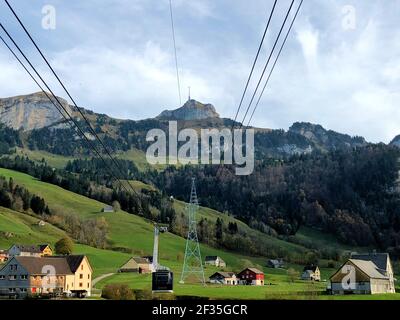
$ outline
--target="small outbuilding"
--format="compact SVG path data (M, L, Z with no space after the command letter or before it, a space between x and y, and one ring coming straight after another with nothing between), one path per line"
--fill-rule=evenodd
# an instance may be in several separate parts
M104 206L101 211L101 212L106 213L112 213L114 212L114 208L111 206Z
M151 263L149 259L148 258L140 257L131 257L125 264L121 266L118 272L123 272L144 273L150 273L151 271Z

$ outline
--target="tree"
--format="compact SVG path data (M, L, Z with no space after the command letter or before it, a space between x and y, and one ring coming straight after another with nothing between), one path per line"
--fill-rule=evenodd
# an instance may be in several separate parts
M112 202L112 205L114 212L117 212L121 210L121 208L120 203L116 200Z
M57 254L64 255L69 255L72 253L73 249L73 242L70 238L66 236L58 241L55 245L55 249Z
M217 240L222 240L223 234L223 221L219 218L217 218L216 225L216 231L215 235Z
M288 281L292 283L297 279L298 279L300 274L299 273L299 272L292 268L289 268L287 271L287 273Z

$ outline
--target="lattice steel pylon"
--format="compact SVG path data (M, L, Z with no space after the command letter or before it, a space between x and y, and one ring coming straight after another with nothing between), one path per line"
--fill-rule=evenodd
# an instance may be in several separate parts
M198 202L195 183L195 179L192 177L192 185L191 189L190 202L187 208L188 216L189 220L188 229L188 234L186 244L185 254L183 267L181 277L180 283L184 283L187 278L192 275L198 278L204 286L205 282L204 272L200 249L197 233L197 226L196 215L198 208Z

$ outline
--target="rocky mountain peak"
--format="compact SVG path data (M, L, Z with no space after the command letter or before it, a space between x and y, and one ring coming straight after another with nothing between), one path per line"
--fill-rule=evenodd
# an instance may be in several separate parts
M52 103L51 103L43 92L39 92L31 94L0 99L0 122L14 129L21 129L27 131L35 129L39 129L53 124L63 119L62 115L57 110ZM68 112L71 112L71 108L65 99L58 98Z
M397 135L390 143L390 145L395 146L400 148L400 135Z
M211 118L219 118L219 115L216 111L215 107L211 104L204 104L195 100L191 99L186 102L183 106L177 109L173 110L167 110L163 111L160 115L156 117L157 119L168 120L199 120Z

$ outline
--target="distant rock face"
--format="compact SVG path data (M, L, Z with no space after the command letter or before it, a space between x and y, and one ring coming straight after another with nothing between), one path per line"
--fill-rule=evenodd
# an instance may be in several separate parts
M349 135L336 132L331 130L327 130L320 125L303 122L296 122L289 128L289 132L295 133L303 136L312 142L316 145L324 149L333 149L347 147L357 147L366 145L367 143L364 138L360 137L353 137Z
M168 110L163 111L160 115L156 117L157 119L168 120L199 120L211 118L219 118L219 115L213 105L209 104L203 104L193 99L186 102L182 107L172 111Z
M390 143L390 145L395 146L400 148L400 135L396 136Z
M64 119L62 116L54 106L48 99L45 94L41 92L22 96L0 99L0 122L14 129L22 129L26 131L43 128ZM72 111L66 100L58 98L69 113Z

